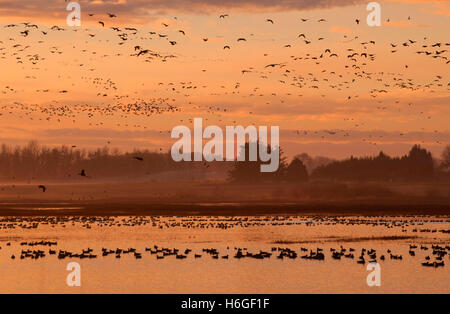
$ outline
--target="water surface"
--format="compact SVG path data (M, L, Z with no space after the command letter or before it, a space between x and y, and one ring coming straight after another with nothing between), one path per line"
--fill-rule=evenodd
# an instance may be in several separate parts
M436 261L432 246L437 246L448 254L450 243L450 218L446 216L347 217L275 216L243 217L199 217L31 217L5 217L0 219L0 292L9 293L273 293L450 293L449 254L443 255L444 267L423 267L422 263L428 255L431 262ZM366 264L356 264L362 248L376 250L376 259L381 267L381 287L369 287L365 279L370 272L365 269L370 258L365 254ZM74 261L81 265L81 287L67 287L67 264ZM80 254L89 247L96 258L70 258L58 259L59 250ZM250 257L234 258L240 247L244 255L256 254L262 251L272 254L270 258L258 259ZM157 251L156 247L170 250L178 249L178 254L187 256L178 260L175 255L152 254L149 250ZM307 260L300 257L322 249L326 260ZM348 254L353 250L354 258L333 259L331 249ZM109 250L127 250L131 248L133 252L102 256L102 248ZM27 257L19 258L27 252L44 251L45 257L34 259ZM296 258L278 258L281 252L288 249L297 254ZM35 245L31 242L56 241L56 245ZM204 249L214 249L219 254L208 254ZM402 260L391 259L390 254L402 256ZM140 253L143 258L137 259L134 252ZM58 254L50 255L48 250L53 250ZM411 256L409 251L413 251L416 256Z

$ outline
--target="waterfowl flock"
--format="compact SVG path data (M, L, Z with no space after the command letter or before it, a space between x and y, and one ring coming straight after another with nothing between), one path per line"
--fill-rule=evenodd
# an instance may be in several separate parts
M341 245L338 249L330 248L330 255L326 255L323 248L316 247L312 248L301 247L297 250L291 248L275 246L271 248L270 252L261 249L257 252L251 252L247 247L234 247L234 249L227 247L226 252L221 252L216 248L204 248L200 251L195 253L193 249L187 249L171 248L155 245L144 248L140 253L137 248L116 248L110 249L106 248L102 248L100 253L96 254L92 248L81 249L81 252L73 252L61 249L57 250L53 249L23 249L17 254L11 254L11 260L15 260L17 255L21 260L26 259L36 260L54 256L56 258L60 260L71 259L96 259L100 257L106 258L111 255L118 259L128 255L133 257L137 260L142 259L144 256L149 257L154 256L154 260L160 260L171 257L182 260L187 258L196 260L208 256L213 259L218 259L227 260L231 258L238 259L257 259L262 260L274 258L281 260L286 259L297 259L323 261L329 259L338 260L345 259L356 260L357 264L375 263L382 262L388 259L398 261L403 261L403 256L399 254L393 254L389 249L384 252L379 252L374 249L362 248L358 254L353 247L345 248ZM427 246L421 245L419 250L430 251L421 265L427 267L445 267L445 259L449 260L450 245L435 245ZM21 243L20 246L45 246L45 244L33 244ZM408 251L412 257L415 257L415 251ZM410 245L410 247L417 247L417 245ZM55 241L53 245L58 245Z
M276 241L260 244L261 248L233 245L228 245L226 239L218 242L219 247L195 247L176 248L171 246L154 244L149 246L120 248L119 247L95 249L91 247L84 248L79 251L68 250L56 240L39 240L25 241L18 239L4 243L13 253L9 256L11 260L34 260L50 258L61 260L111 258L119 259L130 256L137 260L152 258L156 261L173 258L177 260L200 260L208 257L214 260L250 259L265 260L294 260L337 261L346 260L353 261L357 264L377 263L391 261L401 262L407 260L424 258L419 265L436 268L444 267L450 256L450 240L446 236L450 229L421 227L426 226L444 226L450 222L448 217L433 217L429 216L411 217L377 217L273 216L235 217L200 216L174 217L156 216L122 217L54 217L0 217L0 228L11 232L17 229L25 232L21 235L26 238L26 231L32 234L36 229L57 228L64 230L71 228L81 233L91 229L100 230L104 234L113 234L119 228L134 228L149 229L160 234L169 234L173 231L200 231L204 233L208 228L212 232L228 232L252 228L280 228L290 233L289 229L301 226L308 229L316 227L343 227L350 228L363 226L380 227L387 231L394 228L401 231L402 235L392 235L357 237L323 237L316 240ZM381 241L388 247L390 243L396 243L396 252L390 248L380 250L370 247L372 241ZM432 241L438 238L421 238L413 234L427 232L442 234L442 240ZM398 242L404 247L406 254L399 254ZM0 258L5 257L0 242ZM356 243L346 247L345 243ZM365 246L359 247L358 243Z
M387 229L398 229L403 233L427 233L450 234L450 229L445 228L450 221L447 216L439 217L426 215L406 217L398 216L315 216L282 215L273 216L265 216L56 216L38 217L34 216L26 217L0 217L0 230L29 229L38 229L45 226L53 228L74 226L87 229L93 228L122 227L141 227L148 226L163 229L181 228L192 229L220 229L225 230L239 228L274 226L281 226L285 227L302 225L307 227L326 226L340 226L355 227L359 226L380 227ZM438 226L433 228L425 227L429 225Z

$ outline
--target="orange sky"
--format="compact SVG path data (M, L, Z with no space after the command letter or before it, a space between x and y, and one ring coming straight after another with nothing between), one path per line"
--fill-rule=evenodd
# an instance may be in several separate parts
M340 158L350 155L373 154L382 149L390 154L404 154L413 143L421 143L438 155L450 140L450 129L448 36L450 9L449 1L381 1L382 27L369 27L366 23L366 1L252 1L229 1L225 7L221 1L138 1L80 1L82 12L81 27L69 28L65 21L67 14L64 1L0 1L0 143L24 143L31 139L50 145L104 146L107 142L122 149L145 148L151 149L168 148L172 143L169 132L176 124L191 125L189 119L202 116L205 124L224 125L279 125L281 130L280 141L288 155L304 152ZM146 49L156 54L152 59L149 54L136 55ZM36 24L38 28L25 26L22 22ZM116 14L117 18L108 18L107 12ZM226 13L230 15L222 20L219 15ZM65 30L50 30L55 25ZM136 34L125 27L138 29ZM299 35L305 34L308 45ZM20 33L29 30L28 37ZM158 114L149 111L157 107Z

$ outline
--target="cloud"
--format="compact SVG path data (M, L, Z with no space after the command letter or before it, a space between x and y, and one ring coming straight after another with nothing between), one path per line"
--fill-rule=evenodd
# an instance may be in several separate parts
M430 150L437 158L441 153L445 143L450 142L450 132L408 132L375 130L333 129L312 130L308 129L286 129L282 128L280 134L280 141L283 148L290 157L303 152L307 152L312 155L323 155L335 158L345 158L352 154L356 155L377 154L380 150L393 155L401 155L407 153L413 144L420 144ZM165 152L176 140L171 138L169 133L152 130L138 131L107 129L88 129L70 128L33 130L21 128L5 128L5 131L13 131L17 135L7 134L0 136L0 144L5 143L11 145L23 145L34 139L38 138L39 144L54 146L67 146L76 145L80 148L94 149L106 146L113 148L118 148L123 151L131 151L135 149L146 149L157 151L162 147ZM20 137L16 136L20 133Z
M383 22L383 26L391 27L396 28L403 28L426 27L431 27L431 25L422 24L418 24L410 21L391 21L387 22Z
M86 12L106 15L107 11L115 14L119 17L135 20L154 14L185 13L217 14L225 12L272 12L298 10L305 10L338 7L365 3L367 1L359 0L279 0L275 1L271 0L229 0L225 1L219 0L79 0L82 12ZM9 17L22 17L26 18L37 17L49 19L65 17L67 14L66 7L68 2L63 2L59 0L50 0L46 1L34 0L22 0L10 1L0 0L0 16Z
M433 11L433 14L438 15L443 15L449 17L450 17L450 5L447 3L438 3L434 6L438 9L435 11Z
M339 26L332 26L329 31L332 33L351 34L354 31L350 28L343 27Z

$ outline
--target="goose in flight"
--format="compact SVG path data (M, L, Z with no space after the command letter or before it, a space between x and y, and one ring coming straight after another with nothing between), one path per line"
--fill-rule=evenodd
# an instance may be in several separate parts
M144 158L136 156L132 158L139 161L143 161L144 159Z
M146 54L150 52L147 48L146 50L141 50L137 55L138 58L140 55Z
M114 14L108 13L108 16L111 18L113 18L118 17Z
M45 193L47 189L44 185L39 185L38 188L42 190L43 193Z
M266 19L266 22L268 22L272 24L274 24L274 21L271 19Z
M100 21L98 22L101 26L102 25L103 28L105 26L104 22Z
M223 14L219 16L219 18L223 18L224 19L230 15L227 14Z
M237 42L238 40L238 42L242 41L246 41L246 39L244 38L238 38Z

